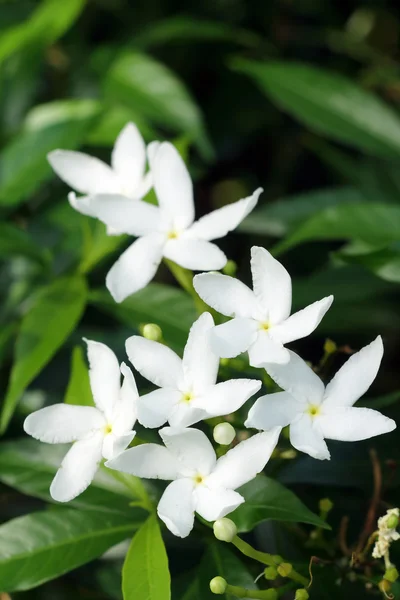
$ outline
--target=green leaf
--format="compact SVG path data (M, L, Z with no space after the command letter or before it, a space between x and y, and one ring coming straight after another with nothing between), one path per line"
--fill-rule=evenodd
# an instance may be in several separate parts
M110 254L114 252L125 244L128 237L124 235L108 235L104 224L96 220L94 223L90 223L87 233L86 246L82 261L79 267L79 271L83 274L90 272L93 268L97 266L99 262Z
M369 270L382 279L400 284L400 248L396 247L377 247L373 245L363 243L356 240L344 248L334 254L334 259L342 261L348 264L356 264L361 265Z
M137 523L129 517L117 514L105 514L104 512L82 511L61 508L53 511L37 512L10 521L0 527L0 589L8 592L30 589L70 571L94 559L104 553L107 549L129 537L137 527Z
M387 243L400 240L400 206L396 205L367 202L360 202L351 204L342 204L330 207L312 216L290 235L273 249L275 255L280 254L285 251L304 242L318 240L334 240L357 239L374 244Z
M124 600L169 600L171 596L170 585L170 577L167 556L156 515L152 514L140 528L133 538L124 563L122 574L122 587Z
M375 155L388 158L398 158L400 154L400 119L396 113L379 99L350 80L341 75L304 64L275 62L265 63L241 59L236 59L232 68L251 76L270 99L290 114L315 131Z
M64 400L65 403L75 405L95 406L90 385L89 373L88 369L81 346L77 346L73 349L71 365L71 372L69 381Z
M163 332L163 336L167 343L180 350L185 344L189 330L196 317L196 313L193 301L188 294L177 288L163 284L151 283L144 289L139 291L120 304L116 304L108 293L99 290L90 293L89 302L113 316L121 322L137 330L139 325L151 322L159 325Z
M24 390L50 360L76 326L84 310L87 297L86 281L78 276L62 278L40 290L22 321L16 343L14 361L6 397L3 405L0 423L0 430L4 432L14 412L19 399Z
M252 234L267 235L279 237L286 235L296 227L302 224L305 220L321 210L343 204L349 204L358 203L366 200L365 196L356 188L348 187L340 187L317 190L289 197L269 203L254 211L245 219L239 227L241 231Z
M85 5L85 0L71 0L61 3L57 0L43 0L32 14L31 17L20 24L2 32L0 43L0 63L4 61L7 57L34 44L35 49L49 45L65 33L74 22L79 15Z
M206 134L200 110L183 83L168 67L148 56L138 52L130 52L123 55L114 62L105 79L105 93L111 99L121 103L136 110L151 122L176 132L188 134L198 146L205 156L209 158L212 154L212 149Z
M255 479L243 486L238 490L245 499L245 503L238 507L234 512L230 514L230 518L236 523L239 532L245 532L250 531L258 524L267 520L273 520L289 522L298 522L305 523L328 529L331 528L320 517L311 512L292 492L277 481L262 475L258 475Z
M51 176L52 171L47 161L47 154L56 148L69 149L74 149L79 146L99 115L102 108L97 101L89 100L69 100L55 102L35 107L28 116L23 131L10 142L0 154L0 205L8 207L14 207L25 201L43 182Z
M28 233L10 224L2 222L4 223L0 223L0 257L7 258L13 255L20 255L37 261L43 264L48 263L48 258L46 253L34 243Z
M24 494L50 502L54 502L49 493L50 484L70 446L66 444L54 445L49 445L27 438L21 438L0 444L0 481ZM99 469L90 487L82 494L68 504L79 509L122 513L126 514L130 512L129 503L132 499L132 495L125 485L120 484L107 469ZM143 518L148 513L141 511Z
M228 545L222 542L212 542L205 553L200 564L198 575L200 595L201 600L215 600L215 596L211 591L209 587L209 583L214 577L219 576L223 577L229 584L239 586L250 589L258 589L258 585L253 582L255 578L241 561L228 547ZM227 600L232 600L237 597L230 594L225 594L221 597Z

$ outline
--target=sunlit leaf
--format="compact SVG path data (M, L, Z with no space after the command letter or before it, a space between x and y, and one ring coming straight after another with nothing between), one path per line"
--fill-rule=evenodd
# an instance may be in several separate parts
M64 398L64 402L68 404L78 405L93 406L94 402L90 384L88 367L84 355L83 350L81 346L77 346L73 348L70 377L67 389Z

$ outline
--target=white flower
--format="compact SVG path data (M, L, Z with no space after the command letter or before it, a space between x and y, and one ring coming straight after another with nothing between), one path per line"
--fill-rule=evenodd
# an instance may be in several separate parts
M251 252L251 267L254 291L238 280L218 273L201 274L194 277L193 284L200 297L210 306L219 312L234 319L213 329L211 338L213 350L221 357L234 357L243 352L248 351L250 364L255 367L260 367L272 362L284 363L289 361L289 353L283 344L308 336L318 325L333 301L333 296L327 297L290 316L292 299L291 278L285 268L266 250L260 247L252 247Z
M182 360L174 351L162 344L139 336L133 336L126 341L126 351L131 362L141 375L161 388L138 398L138 421L146 427L153 428L159 427L167 422L174 427L186 427L206 418L228 414L235 411L260 389L261 381L246 379L230 380L216 384L219 364L219 359L211 350L209 344L209 334L214 325L212 316L208 313L203 313L192 325L184 351Z
M144 141L136 126L132 123L128 123L122 130L117 138L112 152L111 167L99 159L83 153L74 151L56 150L49 153L48 159L53 169L62 180L78 192L86 195L79 197L72 191L68 197L71 204L75 209L83 214L96 217L97 196L104 194L115 194L138 200L144 197L151 188L152 182L150 173L145 174L146 162L146 149ZM113 233L119 232L115 227Z
M51 497L60 502L67 502L82 493L92 481L102 458L109 459L126 449L136 434L132 429L136 420L136 404L138 395L135 381L131 370L123 363L119 366L116 356L105 344L87 340L91 387L96 407L58 404L38 410L27 417L24 423L24 428L27 433L40 441L52 444L75 442L64 458L52 482L50 489ZM121 372L124 378L121 386Z
M186 537L193 528L194 511L208 521L213 521L227 515L244 502L244 498L235 490L255 477L266 465L277 442L280 428L269 432L258 434L242 442L222 457L217 460L211 443L202 431L195 429L179 429L167 427L159 431L166 447L155 444L145 444L129 449L114 459L106 463L107 467L146 478L154 478L173 481L167 487L158 505L158 514L171 532L180 537Z
M134 201L118 196L110 196L97 197L94 201L96 216L108 226L120 232L132 235L139 238L123 253L107 275L106 284L114 299L119 302L148 284L154 276L163 257L168 259L187 269L200 270L217 270L224 267L227 261L226 256L211 240L223 237L243 220L256 205L262 190L258 189L251 196L214 211L194 222L194 206L192 181L185 165L177 150L169 143L152 142L149 146L148 152L155 191L158 199L159 206L140 201Z
M398 508L387 510L386 514L378 519L378 535L372 554L373 558L380 558L384 557L386 562L387 560L390 567L389 555L389 551L391 543L400 539L400 534L396 531L396 527L390 527L390 521L393 520L393 517L397 518L397 523L400 513Z
M258 399L250 410L245 426L263 430L290 425L290 441L295 448L318 459L330 459L330 454L323 438L341 441L358 441L392 431L396 426L395 422L375 410L364 408L354 408L353 404L366 392L376 377L383 354L382 340L380 336L370 344L352 356L337 373L326 388L321 380L299 356L290 351L290 362L284 365L272 364L268 365L268 373L284 391L264 396Z

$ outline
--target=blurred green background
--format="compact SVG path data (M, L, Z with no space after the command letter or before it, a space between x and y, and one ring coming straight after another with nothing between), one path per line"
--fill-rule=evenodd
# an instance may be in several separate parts
M16 446L24 416L32 410L63 399L70 373L71 353L84 336L106 342L123 358L124 340L146 322L160 323L169 344L181 350L195 313L191 301L176 287L167 269L160 269L154 284L117 306L104 287L105 274L128 241L123 237L106 237L103 225L72 210L67 201L68 188L51 171L45 155L54 148L79 149L108 161L115 138L127 121L135 121L146 140L172 139L187 158L195 184L197 217L249 194L260 185L264 190L259 206L237 231L221 241L221 247L238 265L238 277L249 282L249 250L253 244L272 249L293 275L295 309L333 293L336 300L314 335L293 345L306 360L319 363L327 336L343 348L329 363L328 377L341 365L349 348L357 349L382 333L386 350L382 369L366 403L396 418L399 413L400 385L398 374L400 319L400 70L399 61L400 17L397 1L276 0L271 2L236 0L148 0L142 3L125 0L47 0L36 2L3 0L0 4L0 383L3 399L2 430L10 423L0 449L0 508L2 521L41 507L41 501L28 499L9 474L9 451ZM276 469L277 476L296 491L313 511L320 497L328 495L336 502L332 519L336 532L343 515L352 515L350 537L356 538L372 493L372 471L367 450L376 447L384 475L381 508L400 504L398 463L400 452L397 433L363 444L341 445L328 465L304 457ZM101 562L83 568L40 589L14 595L26 599L119 598L118 564ZM334 570L330 591L318 598L364 597L364 586L345 582L339 593L333 582L342 575ZM172 571L181 572L191 542L174 541ZM282 543L282 529L267 530L271 545L279 543L293 551L290 539ZM177 590L173 600L184 598Z

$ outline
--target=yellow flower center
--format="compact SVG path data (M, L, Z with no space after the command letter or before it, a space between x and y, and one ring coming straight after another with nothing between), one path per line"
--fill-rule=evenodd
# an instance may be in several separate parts
M112 431L112 426L111 424L107 424L104 428L104 433L107 435L111 433Z
M314 417L320 413L320 407L317 405L309 405L307 409L307 413L312 417Z
M204 479L204 477L202 475L198 474L193 478L196 485L199 485L203 483Z
M172 230L168 232L167 237L169 239L176 239L178 237L178 233L174 230Z
M187 392L182 395L181 402L186 403L190 403L190 402L194 397L194 396L191 392Z
M260 325L260 329L266 331L270 328L270 326L269 322L261 322Z

